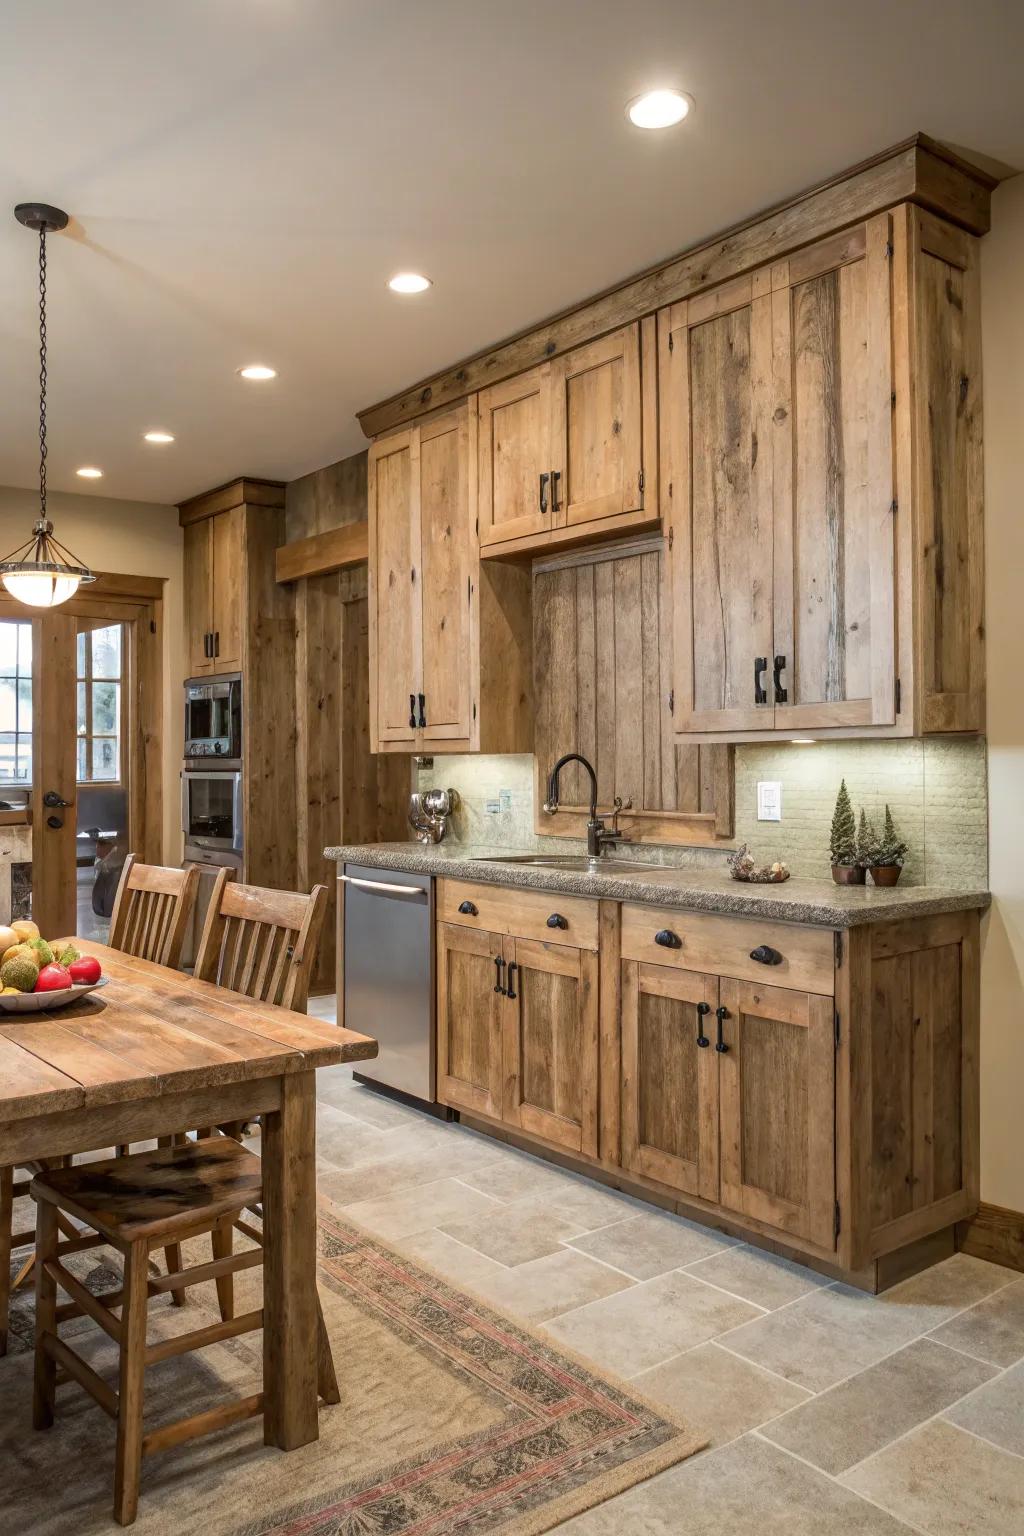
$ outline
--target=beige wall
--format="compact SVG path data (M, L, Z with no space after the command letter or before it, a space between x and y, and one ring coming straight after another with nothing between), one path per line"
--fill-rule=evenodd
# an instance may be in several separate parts
M983 940L982 983L982 1169L981 1192L984 1201L1024 1212L1024 1133L1021 1120L1024 1095L1024 673L1021 649L1024 636L1024 175L998 188L993 201L992 230L982 243L983 376L985 423L986 575L989 779L990 879L993 901Z
M182 535L175 507L51 492L47 502L57 537L94 569L106 572L166 577L164 620L164 714L163 729L164 789L164 858L171 863L180 863L181 845L178 781L182 747L183 616L182 609ZM0 558L29 537L38 506L38 493L0 486Z

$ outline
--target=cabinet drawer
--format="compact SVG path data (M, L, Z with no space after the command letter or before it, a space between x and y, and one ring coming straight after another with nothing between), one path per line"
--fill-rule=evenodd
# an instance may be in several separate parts
M598 949L598 902L551 892L502 888L483 884L443 879L438 881L437 908L438 920L511 935L592 950ZM559 917L562 922L549 924L552 917Z
M706 972L826 995L834 993L834 941L832 931L756 919L724 917L656 907L624 904L622 910L622 959L648 963L674 965L696 972ZM762 948L773 953L761 961L752 958L752 952ZM658 943L656 935L668 934L679 943ZM773 963L764 963L776 956L782 957Z

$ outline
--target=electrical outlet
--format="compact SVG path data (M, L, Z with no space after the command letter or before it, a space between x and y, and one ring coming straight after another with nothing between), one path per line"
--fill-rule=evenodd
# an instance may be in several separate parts
M484 808L485 814L490 815L499 815L501 808L500 801L495 799L485 801Z
M757 820L762 821L782 822L782 786L780 781L759 781L757 785Z

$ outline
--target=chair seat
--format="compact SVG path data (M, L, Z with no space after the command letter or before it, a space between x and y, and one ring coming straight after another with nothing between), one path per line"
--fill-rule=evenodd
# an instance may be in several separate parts
M120 1247L142 1240L158 1241L212 1222L261 1200L261 1166L259 1158L230 1138L216 1137L178 1145L40 1173L33 1181L31 1191L36 1200L48 1201L82 1220Z

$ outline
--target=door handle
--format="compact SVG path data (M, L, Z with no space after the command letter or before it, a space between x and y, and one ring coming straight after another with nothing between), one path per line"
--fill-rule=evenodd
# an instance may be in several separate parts
M48 808L69 808L73 803L65 799L56 791L52 790L45 793L43 797L43 804Z
M561 472L554 470L551 474L551 507L552 513L556 513L560 510L558 499L558 482L561 477Z
M767 692L760 682L761 673L767 670L768 663L767 657L754 657L754 701L756 705L767 703Z
M682 942L678 935L672 931L667 929L659 930L655 935L654 942L659 946L668 948L677 949L682 947Z
M458 908L459 914L478 916L478 909L474 903L467 899L462 901Z
M506 993L506 997L510 1000L515 1000L517 995L514 989L514 974L519 967L516 962L512 961L508 967L508 975Z
M539 478L539 510L544 515L548 510L546 489L549 478L549 473L540 473Z
M773 674L775 703L786 703L788 698L788 690L781 683L781 673L786 667L786 655L775 654L773 665Z
M416 714L415 709L416 701L414 693L410 693L409 697L410 701L410 716L409 723L410 729L416 729Z
M720 1005L716 1010L717 1028L717 1040L715 1048L717 1052L724 1053L729 1050L729 1046L724 1042L723 1035L723 1026L725 1018L729 1016L726 1007Z
M420 728L426 727L427 723L425 716L425 696L422 692L418 694L419 708L419 715L418 724Z
M219 657L219 630L213 633L213 657Z
M704 1017L708 1015L711 1011L710 1005L703 1001L697 1004L698 1025L697 1034L697 1042L698 1047L708 1047L711 1043L709 1038L703 1033L703 1025Z
M493 991L500 995L506 995L503 983L503 971L505 962L502 956L496 956L494 962L496 969L496 980Z
M568 926L567 918L556 912L550 915L546 921L546 926L552 929L566 930Z
M750 958L756 962L768 965L778 965L782 963L784 957L780 952L767 945L760 945L750 952Z
M211 636L209 632L205 632L204 635L204 656L209 659L211 656Z

